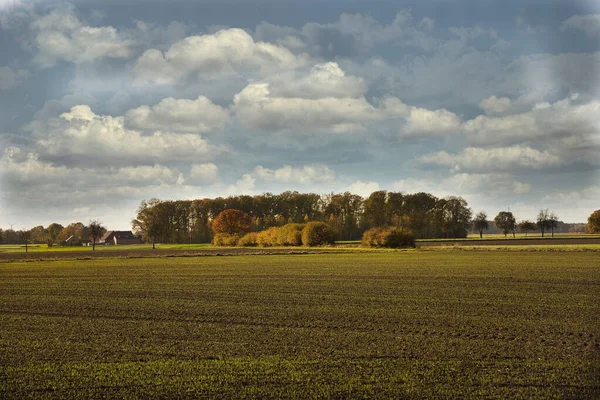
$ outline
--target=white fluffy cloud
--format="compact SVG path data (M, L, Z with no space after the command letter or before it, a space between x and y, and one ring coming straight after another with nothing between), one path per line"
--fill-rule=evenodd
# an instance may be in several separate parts
M211 163L205 163L201 164L192 164L190 171L189 180L194 183L199 184L210 184L215 183L218 179L218 168L215 164Z
M574 29L581 30L585 32L588 36L592 37L600 33L600 14L590 14L586 15L576 15L569 18L561 25L561 30Z
M512 103L510 99L506 97L499 98L495 96L490 97L485 99L480 102L479 105L486 115L502 115L506 113L512 109Z
M379 110L385 118L401 118L405 119L406 123L401 129L402 136L417 136L440 135L457 132L461 131L461 118L455 114L445 109L431 110L407 105L399 99L395 97L387 97L380 101Z
M402 131L404 135L442 134L460 130L461 118L445 109L432 110L406 105L396 97L387 97L378 102L377 107L368 102L364 95L368 88L363 80L357 77L346 75L336 62L315 65L308 74L290 73L277 76L264 81L250 84L234 97L232 109L243 125L258 130L304 132L309 133L334 132L338 133L362 130L368 122L395 118L406 119L406 124Z
M354 98L362 96L367 90L366 84L361 78L347 75L334 61L322 64L318 64L313 67L308 75L302 75L296 72L285 73L274 77L269 82L272 97L315 99L330 97L337 98L345 98L350 97Z
M226 190L227 194L231 195L252 194L255 186L256 179L250 174L245 174L233 184L229 185Z
M264 42L255 42L251 35L240 29L233 28L221 30L213 34L190 36L174 44L165 52L155 49L146 50L137 61L135 71L138 83L172 84L181 79L192 76L202 79L209 79L217 76L242 74L247 71L258 71L264 73L274 72L288 69L292 69L305 64L307 60L306 56L296 56L285 47Z
M530 111L498 117L494 116L482 115L464 123L463 130L472 142L484 144L505 143L520 143L535 140L547 141L551 139L575 137L581 140L595 136L600 132L600 125L597 116L600 111L600 101L594 100L580 104L576 94L568 98L552 103L538 103ZM489 99L484 103L489 106Z
M252 173L252 177L263 181L280 183L310 185L318 183L335 181L336 173L327 166L323 164L311 164L297 167L286 165L278 169L269 169L261 166L257 166Z
M353 183L349 186L347 190L353 194L357 194L363 197L368 197L372 193L381 189L378 183L373 181L365 182L359 180Z
M159 164L156 164L152 166L135 166L123 167L118 169L108 176L123 184L133 184L137 185L146 184L179 184L183 183L183 176L179 171Z
M9 67L5 66L0 68L0 90L7 90L12 88L18 85L28 78L29 74L27 70L22 69L18 70L14 70Z
M423 134L442 134L456 132L460 130L461 124L461 119L455 114L445 109L436 110L434 111L422 108L412 107L407 118L407 123L403 130L403 134L407 136L413 136Z
M75 14L72 6L57 7L48 14L38 18L32 22L31 27L36 33L35 43L39 51L35 59L38 64L43 67L52 67L59 59L75 63L92 62L103 57L119 59L125 59L132 56L132 47L135 43L132 39L128 38L111 26L95 27L84 25Z
M161 131L156 131L149 135L145 135L138 131L124 128L124 117L115 117L103 115L96 115L88 105L79 105L74 107L68 112L62 114L60 118L47 121L36 121L31 124L31 128L36 136L40 138L38 147L40 153L53 158L82 156L91 160L98 159L107 162L135 162L195 161L201 158L208 158L211 154L212 150L207 141L197 134L178 134Z
M456 154L451 154L444 151L422 156L418 159L421 163L429 165L436 165L450 168L455 171L487 171L500 170L502 171L527 168L539 169L560 166L562 163L561 158L546 151L539 151L530 147L512 146L514 147L490 148L477 148L469 147Z
M5 151L0 163L3 180L12 182L17 185L36 185L44 187L52 187L58 184L72 188L84 189L103 186L117 187L130 185L141 186L161 184L181 184L183 180L182 174L176 170L162 165L156 164L152 166L146 165L116 168L109 166L101 170L91 168L69 167L41 160L38 153L24 151L17 147L8 147ZM100 176L105 179L93 179Z
M39 160L39 155L31 152L25 152L17 147L9 147L4 150L4 154L1 160L1 170L4 180L6 179L21 183L42 183L50 181L55 181L63 177L67 176L68 169L64 166L55 166L49 163L46 163Z
M125 115L125 125L134 128L148 130L169 130L181 132L204 132L221 129L229 119L229 113L223 107L216 105L204 96L199 96L196 100L165 98L157 104L151 107L145 105L128 111Z
M365 88L359 78L347 77L337 64L329 63L314 67L309 75L294 82L285 81L279 77L274 80L250 84L234 97L233 109L243 125L256 129L272 131L287 131L320 132L324 131L343 132L362 129L364 122L380 118L380 113L361 95Z

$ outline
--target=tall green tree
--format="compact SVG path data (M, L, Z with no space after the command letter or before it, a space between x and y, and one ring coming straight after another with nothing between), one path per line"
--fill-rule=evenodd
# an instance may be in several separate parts
M51 223L47 228L50 243L56 243L60 233L64 228L61 224L57 223Z
M443 229L447 237L456 238L462 238L467 237L469 227L471 222L472 214L472 210L468 207L467 203L463 198L451 196L445 199L444 212L444 225Z
M389 224L387 197L387 192L382 190L374 192L364 201L364 213L363 218L365 221L367 227L381 227Z
M521 221L518 225L518 227L521 232L525 232L527 238L527 236L529 231L533 231L536 229L537 225L533 222L529 220L523 220L525 221Z
M500 211L494 219L494 224L500 231L504 233L505 237L506 237L508 233L513 233L513 237L515 236L516 224L516 220L511 211Z
M159 199L154 198L148 201L143 200L138 208L136 218L131 221L132 227L137 234L141 234L143 239L147 242L152 242L152 248L155 249L155 244L161 233L162 226L161 221L165 219L161 217L161 215L159 207L161 203Z
M600 209L595 211L594 211L589 217L587 221L587 229L588 233L600 233Z

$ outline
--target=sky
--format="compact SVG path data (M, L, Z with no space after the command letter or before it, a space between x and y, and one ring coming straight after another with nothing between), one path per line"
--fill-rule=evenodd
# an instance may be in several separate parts
M565 0L390 1L386 0L266 0L172 1L108 0L51 1L0 0L0 229L99 220L110 229L128 229L142 199L176 200L293 190L323 194L349 191L366 197L375 190L431 193L439 197L462 196L474 212L485 211L491 219L501 210L510 210L518 220L535 218L540 208L553 210L564 222L584 222L600 204L600 2Z

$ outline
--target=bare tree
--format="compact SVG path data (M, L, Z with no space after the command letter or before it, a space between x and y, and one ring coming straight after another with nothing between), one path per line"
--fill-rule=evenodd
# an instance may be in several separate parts
M554 237L554 231L555 229L558 225L558 217L556 213L555 212L551 212L548 219L548 227L551 229L552 237Z
M20 232L20 234L25 243L25 248L27 254L28 251L28 243L30 239L31 235L31 234L30 230L24 230Z
M106 231L105 227L103 226L102 226L101 222L97 220L92 220L94 221L90 221L88 228L89 234L90 239L92 240L92 245L94 251L96 242Z
M550 214L548 209L540 209L537 216L537 225L539 228L543 238L545 231L549 228L548 224L549 216Z
M489 224L487 220L487 215L484 211L480 211L475 217L473 221L473 225L475 229L479 232L480 236L481 239L482 237L483 231L489 229Z

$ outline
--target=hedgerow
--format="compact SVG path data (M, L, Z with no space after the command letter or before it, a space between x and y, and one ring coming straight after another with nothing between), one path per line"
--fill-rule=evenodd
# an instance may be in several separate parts
M386 228L373 228L368 230L363 234L362 245L366 247L400 248L404 248L415 247L415 239L412 233L403 231L395 227L388 227Z
M316 246L328 244L332 244L334 241L334 234L331 228L326 224L322 222L308 222L304 227L302 231L302 244L306 246Z

